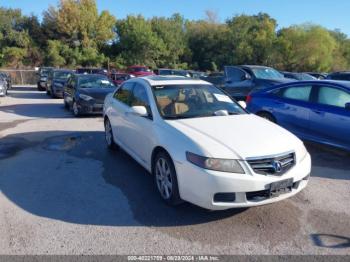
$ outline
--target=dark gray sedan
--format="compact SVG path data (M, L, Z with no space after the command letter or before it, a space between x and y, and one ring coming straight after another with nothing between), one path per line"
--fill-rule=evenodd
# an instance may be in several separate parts
M109 77L99 74L91 74L85 75L73 74L68 80L64 88L63 96L64 100L64 104L67 109L71 109L75 116L79 116L85 114L102 114L103 110L103 106L105 97L110 93L114 92L116 86L107 78Z

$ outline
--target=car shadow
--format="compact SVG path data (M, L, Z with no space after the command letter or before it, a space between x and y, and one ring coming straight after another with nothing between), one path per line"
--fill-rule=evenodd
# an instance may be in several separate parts
M1 139L0 150L0 189L3 195L17 206L25 211L38 216L77 224L111 226L148 226L157 228L176 237L181 227L181 234L191 239L194 231L198 237L207 237L208 223L210 223L210 234L217 235L230 235L248 230L252 236L260 231L262 237L271 232L282 232L277 239L285 240L298 233L300 210L290 201L284 201L275 204L252 209L234 209L223 211L209 211L188 203L173 207L168 206L162 201L157 192L151 175L122 150L112 152L105 147L104 132L84 132L50 131L46 132L20 133L7 136ZM198 225L190 230L185 226ZM169 230L169 228L176 227L176 230Z
M11 89L10 91L9 89L7 96L10 97L20 99L32 99L30 100L39 99L49 99L52 97L50 97L45 93L47 92L41 92L34 90L23 90L17 91L19 90L14 91Z
M335 179L343 179L350 180L350 173L347 171L350 170L350 152L344 150L329 146L319 144L311 142L305 142L305 145L311 156L312 160L312 176Z
M232 217L245 211L247 209L237 209L215 212L210 211L185 203L176 207L170 207L161 200L154 186L152 176L129 156L121 150L114 152L106 149L103 132L55 132L22 133L1 138L3 147L0 146L0 189L7 199L26 211L39 216L73 223L82 224L112 226L153 226L158 227L201 224Z
M62 104L52 103L39 103L35 104L31 103L32 104L19 104L3 106L0 106L0 110L4 112L32 118L67 118L74 117L71 112L68 111L64 109L64 106L62 102Z

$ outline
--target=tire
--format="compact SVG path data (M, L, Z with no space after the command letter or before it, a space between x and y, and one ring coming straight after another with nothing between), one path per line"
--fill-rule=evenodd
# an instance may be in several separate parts
M68 109L69 111L70 107L65 98L66 97L63 97L64 101L64 107L67 111Z
M178 205L183 202L180 197L179 192L176 171L173 162L170 157L166 152L162 151L155 156L153 167L152 174L153 172L156 187L162 199L169 205L174 206Z
M72 107L72 111L74 116L77 117L81 116L81 112L80 112L78 107L76 101L73 101Z
M107 145L108 148L112 150L116 150L118 149L118 145L114 142L113 133L113 131L110 122L108 118L106 118L105 122L104 120L105 132L105 138Z
M46 90L39 85L41 84L38 84L37 87L38 91L44 91Z
M257 114L257 115L265 119L270 121L271 122L276 123L276 119L275 118L271 113L265 112L260 112L258 113Z
M54 92L52 91L50 92L51 98L56 98L56 96Z

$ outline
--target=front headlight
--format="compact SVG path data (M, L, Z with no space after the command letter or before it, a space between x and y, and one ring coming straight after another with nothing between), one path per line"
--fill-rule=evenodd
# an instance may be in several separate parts
M231 159L220 159L203 157L190 152L186 152L186 157L188 161L197 166L205 169L223 172L236 173L244 174L245 173L239 162L239 161Z
M89 101L93 99L92 97L84 94L79 94L79 97L84 100L87 101Z

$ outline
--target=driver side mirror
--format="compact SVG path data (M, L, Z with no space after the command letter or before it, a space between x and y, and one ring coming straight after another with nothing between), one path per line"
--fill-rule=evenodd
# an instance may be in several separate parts
M350 102L349 102L345 104L345 109L350 110Z
M131 109L131 113L134 115L142 117L148 117L149 115L145 106L132 106Z

